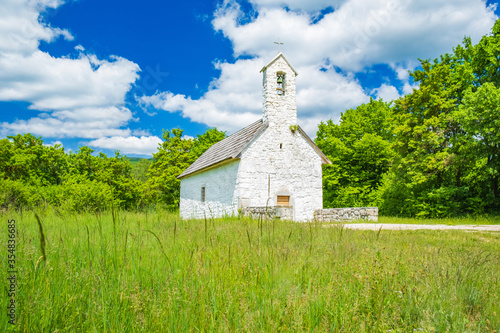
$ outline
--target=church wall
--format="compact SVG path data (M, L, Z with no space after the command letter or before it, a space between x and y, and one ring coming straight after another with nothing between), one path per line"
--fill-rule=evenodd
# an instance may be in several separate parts
M266 69L263 76L263 115L264 121L268 121L271 127L276 125L283 126L297 125L296 92L296 87L295 72L291 69L283 58L278 58L275 62ZM276 80L278 71L279 72L285 73L284 91L285 90L284 96L277 94L277 85Z
M237 202L234 196L238 169L239 165L239 161L234 161L198 174L196 174L181 180L180 205L180 214L181 218L206 218L237 215ZM202 187L205 187L205 202L201 201L202 193Z
M322 161L318 154L302 136L297 130L294 134L288 126L267 128L242 154L240 165L240 171L237 181L237 197L251 207L276 206L277 195L290 195L290 203L294 211L294 220L299 221L314 220L314 211L323 207L322 196Z

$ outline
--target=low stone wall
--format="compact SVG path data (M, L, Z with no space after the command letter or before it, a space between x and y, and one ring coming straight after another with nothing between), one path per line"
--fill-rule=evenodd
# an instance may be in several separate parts
M293 220L293 206L274 206L272 207L246 207L241 209L241 215L246 217L250 217L254 219L273 219L275 218L287 220Z
M323 209L314 211L315 220L322 222L331 222L335 221L338 222L358 220L364 219L372 221L378 221L378 207L358 207L354 208L341 208Z

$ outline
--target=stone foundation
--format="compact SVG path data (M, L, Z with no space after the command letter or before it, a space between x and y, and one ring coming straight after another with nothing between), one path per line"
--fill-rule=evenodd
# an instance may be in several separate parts
M246 207L241 209L241 215L245 217L250 217L254 219L272 219L276 218L286 220L293 220L293 206L274 206L272 207Z
M315 220L321 222L341 222L357 220L364 220L362 219L378 222L378 207L358 207L354 208L341 208L323 209L314 211Z

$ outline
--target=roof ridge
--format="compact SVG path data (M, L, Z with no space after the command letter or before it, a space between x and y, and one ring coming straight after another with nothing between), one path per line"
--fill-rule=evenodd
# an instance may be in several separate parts
M243 150L247 147L250 142L268 126L268 123L263 121L263 119L259 119L259 120L245 127L213 145L208 149L194 162L177 177L179 179L213 166L227 160L238 158Z

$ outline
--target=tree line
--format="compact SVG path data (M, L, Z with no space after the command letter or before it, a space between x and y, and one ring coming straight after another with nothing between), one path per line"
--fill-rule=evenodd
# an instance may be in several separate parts
M325 167L323 176L325 203L327 207L361 206L374 205L379 207L381 214L417 217L439 217L494 213L499 211L500 145L500 19L493 26L491 34L486 35L474 46L468 37L451 52L432 61L420 59L420 68L409 73L418 87L411 93L389 103L374 100L343 113L339 124L334 124L331 120L319 125L316 142L331 160L333 165Z
M176 177L214 143L219 141L225 137L225 133L213 128L193 139L185 138L181 129L163 130L163 141L151 160L144 159L132 166L130 160L116 152L114 157L109 157L103 153L95 154L91 147L83 146L76 152L65 153L64 148L59 145L52 146L44 145L42 138L29 134L10 136L0 141L0 207L6 209L34 208L41 205L49 205L76 212L87 211L103 211L113 207L130 210L141 209L152 206L160 206L167 209L174 209L178 208L180 183Z
M490 214L499 212L500 199L500 19L494 26L491 33L484 36L475 46L468 37L450 53L445 54L434 60L420 60L420 68L409 73L418 88L394 101L373 100L343 113L338 125L331 120L320 122L315 142L333 163L323 168L324 207L378 206L382 215L417 217L444 217L471 214ZM226 137L225 132L212 128L193 139L184 138L182 129L163 130L163 141L151 160L144 159L133 165L117 151L113 158L102 153L95 155L93 149L83 146L76 152L65 153L62 146L45 146L42 139L29 134L10 136L0 141L0 207L9 208L33 207L46 204L78 211L89 210L96 211L108 209L113 206L128 210L160 205L169 209L178 208L180 182L176 177L213 144Z

